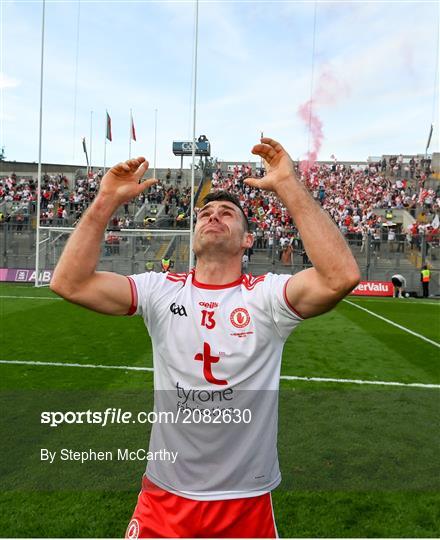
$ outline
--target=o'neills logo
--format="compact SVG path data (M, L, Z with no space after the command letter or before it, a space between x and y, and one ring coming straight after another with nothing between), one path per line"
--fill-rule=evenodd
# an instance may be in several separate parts
M238 308L234 310L233 310L230 316L230 320L233 325L237 328L243 328L249 324L250 320L250 316L248 311L244 308Z
M200 303L199 301L199 306L200 306L211 309L218 307L220 305L216 302L205 302L201 301Z
M373 281L362 281L351 293L352 295L379 296L393 296L393 286L391 282Z

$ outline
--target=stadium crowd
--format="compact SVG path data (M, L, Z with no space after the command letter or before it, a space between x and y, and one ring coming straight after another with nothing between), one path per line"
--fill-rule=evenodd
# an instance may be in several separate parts
M431 224L440 207L440 185L436 192L432 189L425 188L426 172L420 169L408 170L408 179L403 177L401 167L391 164L392 174L384 175L387 164L372 164L366 167L348 167L335 161L332 165L316 164L309 168L298 166L297 173L311 192L313 196L330 215L346 237L363 245L368 234L372 236L376 246L383 240L395 241L396 231L389 227L384 229L382 226L392 220L392 209L406 209L415 217L417 207L422 208L425 219L419 219L407 231L397 231L407 242L413 246L419 243L420 234L425 233L431 241L439 233L438 226L434 227ZM255 248L271 248L274 240L286 246L298 241L298 235L291 218L286 210L273 195L248 186L242 181L253 173L249 165L236 166L226 173L217 165L212 182L213 188L231 191L238 196L251 223L256 237ZM386 209L385 217L379 215L378 209ZM258 174L264 174L263 170L259 169ZM411 171L415 177L411 180Z
M303 181L323 208L328 211L344 235L361 243L365 242L366 235L370 233L376 243L382 240L394 240L393 233L403 234L410 245L417 244L419 235L424 232L430 239L438 235L438 228L431 225L440 207L440 186L436 191L425 186L430 164L412 158L405 164L401 155L360 167L347 166L336 161L331 165L317 164L308 169L298 164L297 171ZM255 247L270 249L274 242L286 245L297 239L297 233L292 221L286 210L273 195L245 185L243 180L253 173L250 165L234 165L224 172L218 163L212 175L212 188L232 191L238 196L249 219L256 238ZM99 170L86 176L77 176L72 187L63 174L43 175L41 201L41 225L73 226L97 194L103 171ZM183 224L189 214L191 189L169 184L167 174L167 182L155 185L133 202L136 210L148 201L151 210L144 218L141 226L153 226L158 205L164 204L164 220L175 225ZM9 207L15 223L19 226L27 222L28 216L36 211L36 180L31 177L19 177L14 173L0 179L0 202L10 203ZM408 231L395 231L390 228L386 237L382 225L388 220L377 213L377 209L391 210L395 208L408 210L415 217L417 208L423 212ZM135 228L133 209L126 203L122 213L114 216L111 223L113 228ZM257 174L264 175L264 169L258 169ZM0 212L0 221L7 217Z
M42 225L67 226L72 226L78 221L84 211L93 200L98 190L103 173L101 169L86 176L77 176L71 188L68 180L63 174L43 174L42 179L42 188L40 206L40 221ZM20 177L13 173L8 176L0 177L0 203L7 203L7 210L0 213L0 221L5 220L9 214L15 224L27 223L29 216L35 214L37 205L36 197L37 181L34 177ZM188 188L158 184L149 189L147 193L143 193L133 202L135 211L142 206L145 202L149 203L151 211L143 222L143 226L152 226L158 205L163 204L166 216L180 221L188 214L190 203L190 189ZM122 213L115 215L112 221L112 226L116 228L131 228L135 226L133 218L133 209L127 203L122 209Z
M42 224L66 225L79 218L83 210L93 199L97 191L102 172L98 172L89 178L78 178L71 190L68 180L63 174L43 174L42 179L42 187L40 205L40 218ZM15 219L25 218L36 212L37 202L37 181L32 177L18 177L14 172L11 175L0 179L0 202L10 203L9 210Z

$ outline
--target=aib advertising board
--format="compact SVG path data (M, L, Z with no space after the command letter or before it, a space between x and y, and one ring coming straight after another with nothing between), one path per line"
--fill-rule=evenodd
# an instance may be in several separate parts
M35 282L35 270L33 269L2 268L0 268L0 281L15 282L30 283ZM52 270L40 270L39 279L40 283L49 283L51 279L52 274Z

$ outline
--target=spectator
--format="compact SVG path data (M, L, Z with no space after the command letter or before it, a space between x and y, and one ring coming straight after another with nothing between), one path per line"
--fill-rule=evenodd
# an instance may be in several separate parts
M242 257L242 273L247 273L248 269L249 258L247 254L245 252Z

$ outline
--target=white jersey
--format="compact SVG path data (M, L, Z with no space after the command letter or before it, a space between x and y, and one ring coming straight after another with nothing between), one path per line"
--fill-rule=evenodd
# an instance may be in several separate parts
M149 462L146 473L150 480L164 489L188 498L199 500L213 500L256 496L274 489L281 481L277 452L278 394L281 359L284 343L291 332L302 319L287 302L285 288L290 275L267 274L262 276L243 275L235 282L220 286L208 285L197 282L193 271L188 274L158 273L151 272L130 276L134 297L133 311L142 316L152 341L156 411L173 411L180 421L153 423L149 451L166 450L179 453L174 464L158 460ZM225 411L232 413L232 418Z
M392 276L391 279L395 278L400 281L403 287L405 288L406 286L406 278L403 276L399 274L396 274Z

